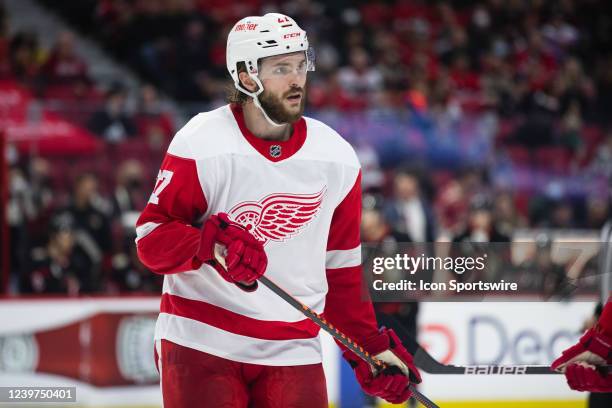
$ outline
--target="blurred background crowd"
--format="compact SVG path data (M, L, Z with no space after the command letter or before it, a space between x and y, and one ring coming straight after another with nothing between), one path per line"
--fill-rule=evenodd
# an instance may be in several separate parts
M507 242L519 228L599 229L611 218L612 144L612 5L606 0L350 1L93 0L73 2L31 1L60 17L61 31L52 37L35 26L15 28L16 20L7 13L9 0L0 7L0 120L8 136L8 218L10 229L10 292L15 293L160 293L162 281L138 262L133 242L135 220L146 203L170 139L192 114L223 105L230 81L225 68L225 43L228 31L240 17L279 10L291 16L306 30L316 52L316 71L309 76L306 113L329 124L354 145L363 164L364 211L362 224L364 241L431 242L437 240ZM98 49L138 78L134 85L121 76L101 78L91 73L98 60L78 53L77 40L87 39L86 47ZM14 128L18 122L28 129L35 123L49 123L49 127L71 126L75 140L54 140L49 144L25 142Z

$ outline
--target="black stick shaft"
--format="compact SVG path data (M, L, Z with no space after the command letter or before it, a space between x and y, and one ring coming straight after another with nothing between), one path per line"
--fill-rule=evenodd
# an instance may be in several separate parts
M552 371L550 366L542 365L473 365L463 366L442 364L436 360L413 338L404 336L402 340L414 357L415 364L424 371L431 374L451 374L474 375L550 375L561 374L560 372ZM612 366L608 365L596 366L599 372L603 374L612 374Z
M293 297L265 276L261 276L258 280L276 294L296 309L298 310L342 344L358 356L378 370L384 369L385 364L371 355L355 342L337 329L318 314L308 307ZM410 383L409 388L417 400L427 408L439 408L436 404L421 393Z
M550 366L534 365L470 365L466 366L444 365L440 367L434 366L423 366L419 365L424 371L433 374L455 374L478 375L548 375L563 374L560 372L551 370ZM596 366L597 371L607 375L612 374L612 366L607 365Z

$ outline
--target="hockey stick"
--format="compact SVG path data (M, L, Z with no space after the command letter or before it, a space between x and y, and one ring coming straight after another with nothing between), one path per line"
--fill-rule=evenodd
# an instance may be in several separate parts
M349 337L336 328L316 312L295 298L265 276L261 276L257 280L288 303L321 328L327 332L335 339L362 359L373 367L376 373L386 368L386 364L370 354ZM415 385L409 384L408 387L416 399L427 408L440 408L439 406L416 389ZM225 262L226 251L223 245L216 243L214 247L214 252L216 260L227 269Z
M261 276L258 280L264 285L296 309L298 310L342 344L362 359L368 363L378 371L382 370L386 367L385 363L377 359L371 355L355 342L351 339L341 332L317 313L293 297L265 276ZM408 387L417 400L427 408L440 408L434 402L430 400L416 389L411 383Z
M426 372L432 374L454 374L477 375L532 375L555 374L561 374L560 372L552 371L550 366L542 365L470 365L466 366L446 365L441 363L431 356L406 330L395 318L390 326L395 330L405 346L414 357L415 364ZM608 365L596 367L598 371L603 374L612 374L612 366Z
M426 372L432 374L456 374L479 375L531 375L560 374L560 372L551 370L550 366L544 365L469 365L465 366L445 365L436 360L419 345L414 356L415 364ZM598 371L603 374L612 374L612 366L607 365L597 367Z
M376 373L386 368L386 364L372 356L354 341L336 328L317 313L307 306L296 299L265 276L260 276L257 280L303 314L321 328L329 333L331 336L373 367ZM427 408L441 408L421 393L411 383L408 387L418 401ZM214 254L217 261L227 268L225 262L226 250L223 245L216 243L214 247Z

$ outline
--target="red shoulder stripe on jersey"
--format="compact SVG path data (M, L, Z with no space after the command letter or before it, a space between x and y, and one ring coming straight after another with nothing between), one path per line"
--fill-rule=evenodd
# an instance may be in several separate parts
M360 171L350 191L334 211L329 234L327 246L327 250L347 250L352 249L360 245L361 198L361 171Z
M317 337L320 328L308 318L297 322L265 321L248 317L205 302L185 298L167 293L163 293L160 311L198 321L238 335L267 340L283 340L306 339Z

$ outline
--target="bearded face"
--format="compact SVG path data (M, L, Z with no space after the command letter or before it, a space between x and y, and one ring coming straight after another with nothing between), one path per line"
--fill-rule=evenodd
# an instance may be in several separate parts
M259 74L264 90L259 96L260 104L270 118L277 123L293 123L300 119L304 112L305 104L305 89L308 63L304 52L294 52L296 53L285 54L264 58L259 67Z
M304 113L306 96L304 88L296 86L281 94L265 88L263 92L259 96L259 100L262 107L273 121L277 123L293 123L300 119Z

